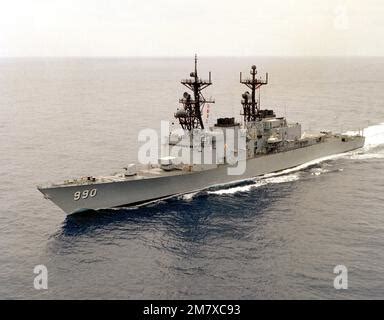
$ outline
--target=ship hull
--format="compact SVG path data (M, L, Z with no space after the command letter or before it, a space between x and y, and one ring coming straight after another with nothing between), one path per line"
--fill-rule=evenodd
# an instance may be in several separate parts
M334 138L317 144L288 151L270 154L246 160L246 171L241 175L228 175L228 167L220 166L214 169L175 175L152 178L93 184L72 186L63 186L43 188L38 188L46 197L68 214L91 209L111 208L137 204L167 197L178 194L182 194L204 189L211 186L229 183L291 168L316 159L357 149L364 145L364 137L357 136L347 141L343 141L339 138ZM75 200L73 195L77 192L81 193L85 190L94 191L94 196Z

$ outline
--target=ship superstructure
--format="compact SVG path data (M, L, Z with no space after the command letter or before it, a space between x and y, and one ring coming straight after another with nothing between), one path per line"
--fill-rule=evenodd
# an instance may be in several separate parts
M241 104L241 123L232 118L218 118L215 124L211 126L205 125L202 116L204 107L209 103L214 103L214 99L206 99L203 94L203 90L212 84L211 73L206 81L198 76L197 59L195 55L195 67L189 78L180 82L191 92L185 92L179 102L182 106L173 114L181 127L167 133L162 151L156 163L142 164L140 169L136 164L130 164L120 173L102 177L89 176L67 180L63 182L37 187L43 194L67 213L71 213L89 209L111 208L149 202L153 200L203 189L215 185L230 183L293 167L315 159L360 148L364 145L364 137L360 134L353 135L335 134L324 131L315 135L302 135L300 123L288 123L285 117L277 117L273 110L260 108L260 88L268 83L268 73L264 79L257 78L257 67L251 66L250 77L244 78L240 72L240 82L248 88L242 95Z

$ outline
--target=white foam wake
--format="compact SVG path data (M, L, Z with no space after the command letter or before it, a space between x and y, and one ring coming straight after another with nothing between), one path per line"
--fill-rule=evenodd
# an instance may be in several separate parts
M384 145L384 123L381 123L381 124L370 126L365 129L364 130L364 136L366 137L365 146L366 147L373 147L381 145Z
M364 149L369 149L373 147L376 147L380 145L384 145L384 123L379 123L381 124L373 125L368 127L363 130L363 134L365 137L365 142ZM349 131L344 134L349 134L351 135L356 134L359 132L355 131Z
M309 167L317 165L323 162L328 160L332 160L345 157L348 153L340 153L342 154L337 154L324 157L313 160L300 165L295 167L283 170L278 172L266 174L261 177L266 178L284 175L295 172L304 170L305 169Z
M244 186L239 186L226 189L222 189L213 191L208 191L208 194L223 195L232 194L240 192L247 192L254 188L260 187L261 186L266 184L262 181L258 182L257 183Z
M355 153L350 155L349 158L353 160L362 160L379 159L384 159L384 153L371 153L363 154Z
M318 167L320 168L314 168L310 170L311 175L313 175L318 176L322 174L328 173L331 171L329 170L324 168Z
M184 200L189 201L187 200L192 200L195 196L196 195L200 192L198 191L194 192L193 192L181 195L181 198Z
M290 182L295 181L299 179L299 175L300 174L296 173L295 174L291 174L287 175L265 178L263 177L255 179L255 183L249 184L249 185L233 187L231 188L212 191L208 191L208 194L214 194L219 195L228 194L232 194L240 192L247 192L251 190L252 189L260 187L269 184L276 184Z
M348 154L349 158L355 160L384 159L384 123L373 125L368 127L364 129L363 133L365 137L365 144L362 149L357 151L353 151ZM356 134L357 132L348 131L347 134Z

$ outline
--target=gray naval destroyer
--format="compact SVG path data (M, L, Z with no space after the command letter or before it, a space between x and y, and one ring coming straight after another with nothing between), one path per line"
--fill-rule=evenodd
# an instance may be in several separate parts
M190 73L190 78L180 81L191 93L185 92L180 102L181 106L174 115L181 127L167 132L157 163L151 163L139 166L131 163L119 173L108 176L88 176L69 180L44 186L38 186L38 190L46 197L68 214L93 209L112 208L143 204L159 199L201 190L218 185L229 184L297 166L316 159L357 149L364 145L364 136L360 133L352 135L340 134L324 131L314 135L302 134L300 123L290 123L283 117L277 117L273 110L261 109L259 89L268 83L268 73L264 79L257 77L256 65L251 67L250 77L244 79L240 72L240 82L248 87L241 100L241 123L236 122L234 118L218 118L216 123L210 127L205 126L203 119L203 111L207 104L215 102L204 98L202 91L212 84L210 72L208 81L201 79L197 72L197 60L195 56L195 70ZM172 147L178 147L176 154L171 152ZM188 156L179 156L185 151Z

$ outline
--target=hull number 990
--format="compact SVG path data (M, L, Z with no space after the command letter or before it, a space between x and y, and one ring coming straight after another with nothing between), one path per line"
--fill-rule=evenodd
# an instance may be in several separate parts
M95 197L97 193L97 189L93 189L89 190L88 189L81 191L74 192L74 200L76 201L80 199L87 199L89 197Z

